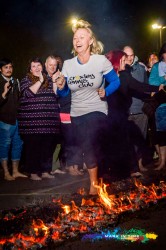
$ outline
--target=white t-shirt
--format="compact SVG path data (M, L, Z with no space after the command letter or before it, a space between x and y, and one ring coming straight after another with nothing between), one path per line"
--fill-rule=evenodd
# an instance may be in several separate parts
M104 80L102 76L108 73L113 69L112 65L107 58L103 55L91 55L89 61L85 64L79 64L77 57L65 61L63 67L62 71L63 75L67 78L67 82L68 86L71 91L71 116L75 117L86 114L91 112L98 111L102 112L106 114L108 109L106 101L101 100L98 94L97 89L104 85L102 84Z

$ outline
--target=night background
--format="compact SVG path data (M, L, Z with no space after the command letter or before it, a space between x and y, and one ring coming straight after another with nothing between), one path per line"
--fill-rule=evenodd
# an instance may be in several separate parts
M0 58L5 57L11 58L14 63L15 75L21 79L26 72L27 63L30 58L34 56L38 56L44 61L49 54L59 54L64 60L72 57L71 51L72 47L71 19L75 17L86 20L91 23L97 38L103 42L105 47L105 53L112 49L121 48L125 45L129 45L133 47L138 58L145 62L150 52L154 51L158 52L159 46L159 30L153 30L151 26L153 23L157 22L164 26L166 25L166 0L151 1L147 0L143 3L139 1L125 0L59 0L13 0L4 1L0 0L0 23L1 27L0 36ZM162 29L163 43L166 39L166 29Z

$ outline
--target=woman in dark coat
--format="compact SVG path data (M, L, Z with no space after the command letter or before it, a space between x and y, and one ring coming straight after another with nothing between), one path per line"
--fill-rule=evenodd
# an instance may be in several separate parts
M149 97L151 92L157 92L159 89L159 87L156 88L144 83L141 83L131 76L130 70L130 66L126 65L125 62L126 55L123 51L119 50L115 50L107 53L106 56L110 61L115 69L119 76L121 85L117 91L107 98L109 109L108 113L109 133L109 142L107 158L107 170L110 166L111 170L111 175L115 177L115 179L121 179L129 177L130 175L135 176L141 176L141 172L140 174L138 164L139 159L143 158L143 155L147 154L147 149L145 141L138 127L133 122L128 120L129 110L132 103L132 96L139 98L143 100Z

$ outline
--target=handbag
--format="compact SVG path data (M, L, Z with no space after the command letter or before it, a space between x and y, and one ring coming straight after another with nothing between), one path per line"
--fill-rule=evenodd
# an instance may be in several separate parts
M142 106L142 110L148 117L152 117L154 114L156 110L161 104L166 103L166 86L164 86L164 89L162 89L158 92L153 95L152 97L145 101L143 107Z

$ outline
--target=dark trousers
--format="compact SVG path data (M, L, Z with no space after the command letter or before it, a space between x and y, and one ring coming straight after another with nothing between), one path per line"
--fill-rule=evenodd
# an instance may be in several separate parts
M106 148L106 155L104 163L104 167L99 171L102 171L100 174L101 177L105 174L111 175L110 176L111 181L116 181L127 178L130 176L131 156L130 154L131 150L131 146L128 129L128 119L127 121L128 116L122 113L118 112L112 112L110 116L108 116L108 124L106 142L107 147Z
M98 160L99 162L102 157L102 142L104 137L103 133L105 130L106 119L107 117L104 113L100 112L93 112L91 113L76 117L72 117L72 126L73 132L75 135L75 146L76 150L73 154L71 159L70 160L71 165L75 164L80 165L81 165L82 161L82 154L79 153L83 151L84 157L84 161L88 169L89 168L93 168L97 166L98 164Z
M152 160L152 153L150 148L142 134L141 130L140 129L134 122L130 120L129 123L129 130L131 145L135 146L134 147L135 154L137 162L141 158L143 162L145 165L151 162ZM131 155L134 155L134 151L133 154ZM138 168L137 171L139 170Z
M40 134L34 135L23 135L22 138L24 143L23 148L24 154L23 163L25 170L29 173L33 173L40 174L45 172L49 172L52 170L52 166L53 154L59 139L57 135L51 134L44 135Z

